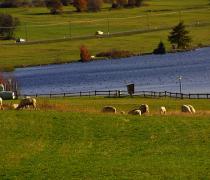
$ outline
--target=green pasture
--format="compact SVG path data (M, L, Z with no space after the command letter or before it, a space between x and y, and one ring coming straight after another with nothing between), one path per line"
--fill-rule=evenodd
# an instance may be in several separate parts
M182 114L161 116L155 113L158 109L160 105L165 105L169 111L178 111L180 105L184 103L193 105L199 111L209 111L210 107L208 100L183 100L161 99L123 98L64 98L45 99L38 99L38 104L39 110L22 110L20 111L8 110L1 111L0 116L0 179L209 179L210 175L209 171L210 165L209 155L210 151L210 139L209 135L210 127L209 114L202 114L200 112L196 115L186 115ZM148 103L152 112L150 115L142 116L121 115L119 114L113 115L98 113L104 105L114 105L117 109L126 111L132 108L138 107L142 103ZM49 109L53 107L56 109Z
M65 7L63 15L53 15L49 14L49 10L46 8L20 8L0 9L0 12L5 12L11 14L20 19L21 24L16 33L16 37L21 37L27 39L28 41L39 40L53 39L89 35L93 35L98 29L106 33L111 33L136 30L145 30L152 28L168 27L173 26L179 22L179 20L183 20L187 24L207 22L209 22L210 14L209 0L190 1L182 2L178 0L172 2L168 0L158 2L154 0L150 1L146 2L146 5L140 8L135 8L114 10L110 10L110 5L105 4L101 12L95 13L76 13L73 7Z
M137 35L118 37L100 39L84 40L76 40L54 43L26 45L1 45L0 52L0 65L1 69L8 70L12 69L15 67L23 67L31 65L40 65L54 63L60 63L78 61L80 58L79 53L79 48L82 44L86 45L92 56L100 52L109 51L114 49L121 50L128 50L135 53L139 53L152 52L161 39L165 43L167 50L170 50L170 46L167 40L167 37L170 31L161 31L159 32L154 32L141 34ZM206 45L210 45L210 38L208 35L210 26L206 27L198 28L197 27L188 29L192 32L190 34L193 38L192 46L198 46L199 44Z

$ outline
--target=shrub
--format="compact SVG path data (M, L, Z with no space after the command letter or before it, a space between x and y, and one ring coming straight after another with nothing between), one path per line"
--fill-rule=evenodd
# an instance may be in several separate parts
M92 11L97 12L95 11L100 11L102 6L103 2L102 0L88 0L88 11Z
M88 1L86 0L74 0L73 5L77 10L77 12L82 12L87 11L88 7Z
M155 49L154 49L153 53L156 54L165 54L166 52L165 46L164 45L162 41L160 41L157 48Z
M118 58L122 58L134 56L135 54L129 51L121 50L110 50L112 51L104 52L103 52L96 54L96 57L100 57L115 58L113 59Z
M80 48L80 57L82 62L87 62L91 60L91 56L87 48L85 47L87 46L82 45Z
M50 9L51 14L58 14L62 13L63 9L63 3L62 5L61 0L46 0L45 2L47 7Z
M12 39L14 36L14 32L16 29L16 28L19 24L20 23L18 19L8 14L0 14L0 34L1 38L6 39Z

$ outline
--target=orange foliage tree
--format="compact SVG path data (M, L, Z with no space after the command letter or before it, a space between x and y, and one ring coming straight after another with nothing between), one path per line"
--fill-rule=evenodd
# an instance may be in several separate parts
M87 46L82 45L80 48L80 57L82 62L87 62L91 60L91 56L87 48L85 47Z
M76 8L78 12L82 12L87 11L88 7L88 0L74 0L73 4L75 8Z

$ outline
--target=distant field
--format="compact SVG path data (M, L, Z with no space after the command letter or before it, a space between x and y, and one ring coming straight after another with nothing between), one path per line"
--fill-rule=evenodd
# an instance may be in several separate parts
M41 40L88 35L93 35L96 30L101 30L106 33L110 32L110 33L135 30L145 30L176 25L181 19L188 25L196 23L204 23L209 22L210 17L209 0L201 0L197 1L193 0L183 1L178 0L174 1L165 0L159 1L152 0L145 3L148 4L140 8L113 10L108 10L109 6L105 5L102 12L94 13L75 13L73 7L66 7L63 15L49 15L47 8L38 8L0 9L0 12L4 12L12 14L20 19L21 23L21 27L18 30L16 36L19 37L26 38L30 41L37 40ZM165 30L163 31L153 32L142 34L129 36L113 37L106 39L75 40L63 42L38 44L22 46L10 45L5 45L6 41L0 41L0 69L6 70L11 70L15 67L22 67L30 65L36 65L53 63L57 63L77 61L79 58L79 48L83 43L88 47L92 55L103 51L107 51L113 49L120 49L127 50L138 53L152 52L160 40L163 40L168 50L170 50L170 47L167 41L169 30ZM198 44L209 45L210 43L209 33L210 25L200 27L196 27L188 28L191 32L193 39L192 46L197 46Z
M179 110L181 104L185 103L189 104L193 104L198 111L204 110L209 112L210 106L207 100L183 100L128 98L60 98L56 99L38 99L39 106L43 110L35 111L1 111L0 116L0 179L131 179L140 179L144 178L149 179L209 179L210 175L209 171L210 165L209 156L210 150L210 142L209 135L210 127L209 114L188 115L179 114L173 115L161 116L157 114L160 105L165 105L170 112ZM115 105L117 109L126 111L132 108L138 107L142 103L149 103L152 113L151 115L139 117L124 115L107 115L99 113L101 108L105 105ZM50 106L56 109L50 110Z

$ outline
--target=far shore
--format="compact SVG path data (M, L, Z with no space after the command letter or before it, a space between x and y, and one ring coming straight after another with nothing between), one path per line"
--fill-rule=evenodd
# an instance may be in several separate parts
M147 53L135 53L131 56L127 57L111 58L107 57L96 57L96 58L91 60L88 62L82 62L81 60L71 61L55 62L50 63L46 64L32 65L34 64L28 65L20 65L12 67L8 67L8 69L6 68L1 71L6 72L11 72L15 71L15 69L23 68L36 67L43 67L51 65L60 65L64 64L79 63L87 63L95 61L103 60L107 60L122 59L133 57L143 56L154 55L163 55L173 53L181 53L185 52L194 51L197 49L210 47L210 45L203 45L201 46L193 47L189 49L173 50L168 51L164 54L154 54L153 52Z

